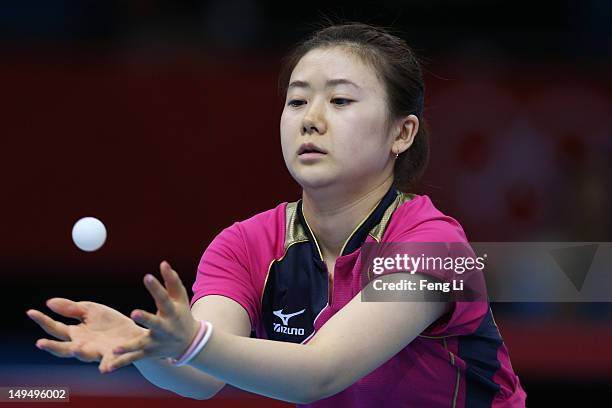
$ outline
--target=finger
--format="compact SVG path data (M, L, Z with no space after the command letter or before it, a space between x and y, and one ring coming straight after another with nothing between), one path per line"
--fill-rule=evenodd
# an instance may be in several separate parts
M137 309L132 312L130 316L133 320L150 329L155 330L164 330L161 318L157 316L142 310Z
M113 351L114 354L118 355L140 350L146 350L151 344L152 340L150 336L150 331L141 336L126 342L115 348Z
M118 356L106 355L103 358L99 366L99 370L102 374L109 373L117 369L131 364L136 361L146 357L147 353L143 350L139 350Z
M36 347L40 349L48 352L58 357L67 358L74 357L74 353L73 348L71 342L65 342L57 341L46 339L39 339L36 343Z
M43 313L37 310L31 309L25 313L44 330L48 334L57 338L61 340L70 340L68 326L63 323L54 320L49 317Z
M60 298L53 298L46 301L47 306L53 311L63 316L83 320L86 313L86 309L78 303L68 299Z
M160 269L164 282L166 288L170 297L174 299L188 302L188 297L187 292L177 272L173 270L168 262L164 261L160 264Z
M144 282L147 289L150 293L154 299L157 307L159 311L163 314L168 315L172 315L174 312L174 307L172 301L164 287L161 284L153 275L147 274L144 278Z

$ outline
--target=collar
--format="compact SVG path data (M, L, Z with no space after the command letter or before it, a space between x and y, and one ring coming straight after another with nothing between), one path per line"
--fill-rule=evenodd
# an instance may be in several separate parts
M374 208L356 227L345 242L340 252L340 256L347 255L357 250L365 241L370 231L376 227L381 221L388 209L396 200L398 193L393 185ZM313 252L319 260L323 261L322 251L314 235L303 214L302 207L302 200L300 199L297 204L296 213L306 235L313 248Z

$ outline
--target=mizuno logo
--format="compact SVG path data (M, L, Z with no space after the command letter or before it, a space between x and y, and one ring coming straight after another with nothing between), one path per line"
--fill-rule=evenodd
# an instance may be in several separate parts
M290 318L300 314L304 312L305 310L306 309L302 309L301 311L289 314L283 314L283 308L279 310L273 311L273 314L278 317L282 320L284 326L287 326Z
M273 327L275 332L293 335L298 335L302 336L306 333L304 328L288 327L289 319L293 317L303 313L305 309L294 313L288 314L284 314L282 309L279 310L273 311L273 314L278 317L282 320L282 325L279 323L273 323Z
M273 323L274 331L280 333L288 334L293 335L304 335L305 333L305 329L303 328L299 328L284 326L278 323Z

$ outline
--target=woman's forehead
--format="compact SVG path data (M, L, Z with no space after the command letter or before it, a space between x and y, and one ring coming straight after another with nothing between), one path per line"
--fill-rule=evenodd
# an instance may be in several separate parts
M359 57L345 47L337 47L319 48L310 51L302 57L294 69L291 75L290 83L296 81L309 82L314 82L311 86L318 86L317 82L325 83L326 81L338 79L345 79L358 85L360 88L373 90L381 86L372 65L366 63Z

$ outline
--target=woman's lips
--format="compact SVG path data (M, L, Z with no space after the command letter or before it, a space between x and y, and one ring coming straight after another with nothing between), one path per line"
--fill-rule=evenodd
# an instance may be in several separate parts
M312 162L317 161L321 159L326 155L325 153L315 152L307 152L303 153L298 155L298 156L301 162Z
M327 152L326 150L318 146L313 143L303 143L298 150L298 155L301 155L309 153L317 153L326 154Z

